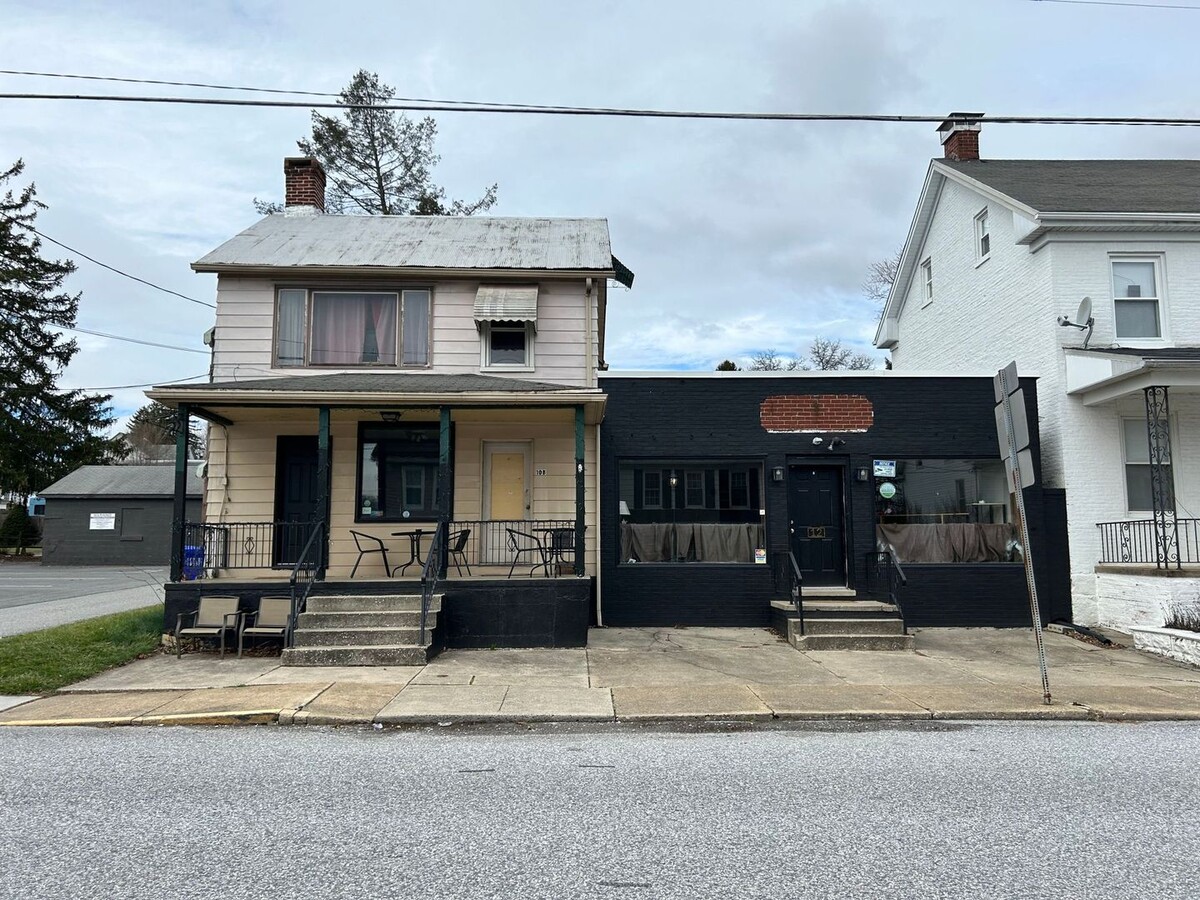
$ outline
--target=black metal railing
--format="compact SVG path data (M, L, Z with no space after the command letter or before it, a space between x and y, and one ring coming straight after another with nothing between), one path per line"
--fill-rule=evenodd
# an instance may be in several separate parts
M447 532L445 525L440 525L436 529L422 569L421 584L420 641L421 646L426 645L427 624L428 616L442 566L443 547L445 546L445 536Z
M788 570L789 594L797 614L801 636L805 635L805 623L802 592L803 580L801 572L793 553L788 551Z
M204 578L206 572L219 569L253 569L290 568L300 559L313 525L309 522L266 522L184 523L184 552L183 575L188 580Z
M304 612L309 595L322 567L325 548L325 522L310 524L308 537L292 567L290 579L291 608L288 635L288 645L290 646L296 627L299 615Z
M453 571L461 575L471 574L477 568L486 569L500 567L511 573L533 574L538 571L547 576L573 574L576 560L575 520L456 520L449 523L446 540L448 573Z
M902 623L903 633L907 634L907 623L903 612L901 588L907 584L907 578L893 548L875 551L866 554L865 593L869 598L894 605Z
M1096 523L1100 532L1101 546L1100 563L1159 564L1162 551L1153 519L1115 521ZM1172 552L1169 562L1173 565L1177 562L1181 564L1200 564L1200 518L1177 518L1175 522L1178 539L1175 547L1168 547ZM1170 536L1174 544L1175 534Z

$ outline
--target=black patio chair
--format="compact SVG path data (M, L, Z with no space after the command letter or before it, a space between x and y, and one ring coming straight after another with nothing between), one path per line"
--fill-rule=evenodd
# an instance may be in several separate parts
M508 577L512 577L515 568L523 555L535 554L538 561L530 567L529 577L532 577L534 571L540 568L544 570L546 577L549 577L549 558L547 549L541 540L533 534L506 527L508 549L513 555L513 560Z
M462 576L462 567L466 567L467 575L472 575L466 553L466 547L471 533L471 529L462 529L448 534L448 559L454 563L459 575Z
M366 555L374 553L381 553L386 576L390 578L392 571L388 563L386 546L382 540L374 536L350 529L350 532L358 550L358 556L349 577L353 578L362 559Z
M575 531L573 527L558 528L550 533L550 540L549 555L556 576L561 576L563 569L567 566L569 558L571 568L574 568L575 556Z

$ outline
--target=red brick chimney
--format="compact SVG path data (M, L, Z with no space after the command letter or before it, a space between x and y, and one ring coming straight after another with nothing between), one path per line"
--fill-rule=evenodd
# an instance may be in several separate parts
M979 135L983 113L953 112L939 127L938 132L944 148L944 158L954 160L976 160L980 159L979 148Z
M311 207L317 212L325 212L325 200L326 174L320 162L312 157L293 157L284 159L285 189L285 207Z

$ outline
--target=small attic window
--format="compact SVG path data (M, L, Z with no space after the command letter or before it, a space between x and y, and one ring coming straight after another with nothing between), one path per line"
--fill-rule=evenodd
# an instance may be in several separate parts
M977 262L986 261L990 255L990 236L988 220L988 210L985 206L974 218L974 225L976 256Z

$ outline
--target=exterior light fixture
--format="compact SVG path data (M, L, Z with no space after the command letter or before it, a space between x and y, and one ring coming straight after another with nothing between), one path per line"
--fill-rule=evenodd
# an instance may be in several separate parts
M867 467L860 467L856 473L856 480L860 482L867 482L870 476L870 472Z
M777 466L772 469L772 480L775 482L784 482L784 467L780 466Z
M395 423L401 420L403 413L402 411L394 410L385 410L380 412L381 420L388 423Z
M678 481L677 476L674 470L672 470L669 479L669 485L673 490L677 485Z

